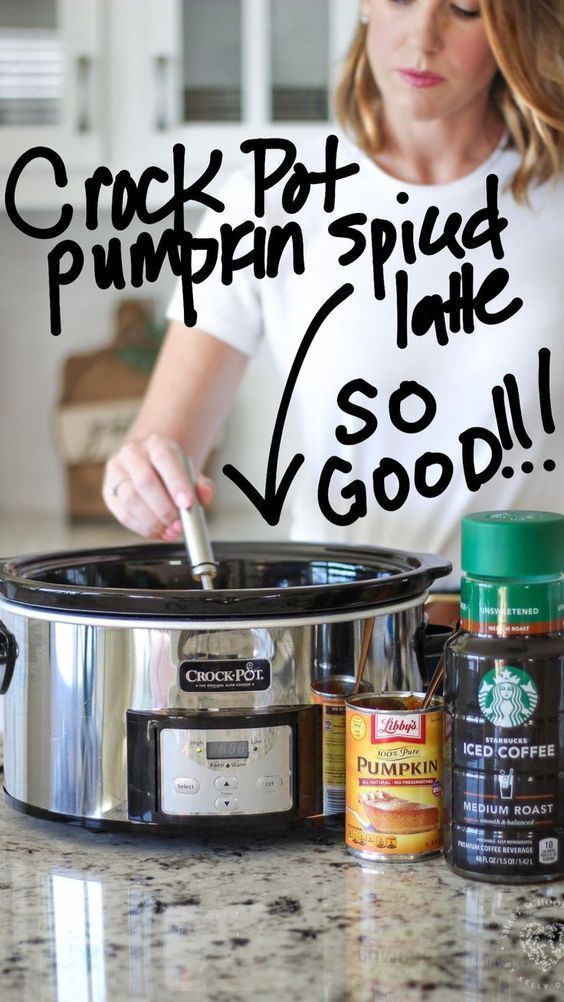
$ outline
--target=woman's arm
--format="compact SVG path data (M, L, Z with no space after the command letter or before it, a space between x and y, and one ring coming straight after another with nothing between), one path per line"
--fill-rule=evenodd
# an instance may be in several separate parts
M198 328L189 328L174 320L170 325L141 408L123 446L107 463L103 494L107 506L122 524L146 537L174 539L181 531L177 508L190 503L190 489L180 455L181 451L191 456L196 470L200 469L232 404L248 360L245 354ZM199 478L198 495L204 505L212 498L213 487L205 478Z

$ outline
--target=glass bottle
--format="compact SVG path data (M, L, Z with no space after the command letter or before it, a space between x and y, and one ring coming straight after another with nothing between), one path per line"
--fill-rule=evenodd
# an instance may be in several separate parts
M564 515L549 512L520 510L476 513L463 518L462 532L461 628L447 643L445 650L445 751L447 783L445 791L445 854L448 864L465 876L492 881L524 882L557 879L564 875Z

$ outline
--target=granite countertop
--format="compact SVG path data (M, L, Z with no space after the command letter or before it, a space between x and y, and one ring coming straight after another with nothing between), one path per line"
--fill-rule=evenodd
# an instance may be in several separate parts
M1 846L0 906L2 1002L121 1002L128 999L231 1002L294 1000L301 1002L409 1002L558 1000L564 983L564 885L560 883L511 887L468 881L451 873L441 856L415 864L361 865L345 852L340 826L269 836L221 838L171 837L95 833L22 815L0 806Z

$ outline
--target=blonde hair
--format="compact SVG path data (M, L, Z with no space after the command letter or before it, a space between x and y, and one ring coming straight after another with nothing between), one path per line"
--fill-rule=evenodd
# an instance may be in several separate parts
M564 168L564 5L562 0L481 0L481 12L485 30L498 67L492 86L491 97L505 123L508 134L508 146L516 148L520 155L520 164L511 181L511 190L517 202L526 202L529 186L557 177ZM372 73L366 52L366 26L359 24L346 57L341 78L335 93L335 109L338 120L367 154L373 156L382 149L383 142L380 124L381 97Z

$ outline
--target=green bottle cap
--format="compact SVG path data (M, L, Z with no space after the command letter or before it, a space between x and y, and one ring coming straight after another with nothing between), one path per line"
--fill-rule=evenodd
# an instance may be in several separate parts
M467 516L462 519L462 571L472 577L513 578L557 576L564 573L564 515L552 512L520 510L478 512Z

